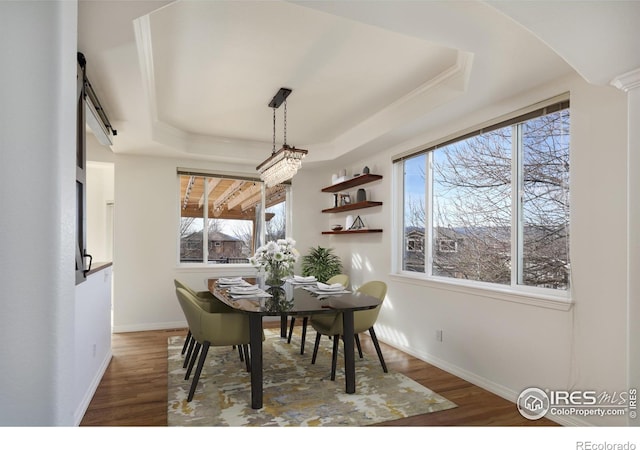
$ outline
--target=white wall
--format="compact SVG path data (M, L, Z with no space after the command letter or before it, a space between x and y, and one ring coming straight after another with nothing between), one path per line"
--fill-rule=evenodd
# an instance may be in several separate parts
M112 357L111 344L111 309L112 267L107 267L88 276L85 282L79 284L76 289L75 317L79 318L75 324L75 340L74 389L76 409L74 413L74 424L79 425L107 367Z
M0 334L3 344L0 351L0 425L73 426L76 408L74 382L74 323L82 317L75 317L75 252L75 131L77 4L73 1L43 1L39 2L0 2L0 154L0 249L0 277L1 295Z
M114 277L114 332L138 330L186 327L186 322L176 298L173 281L176 277L197 290L206 290L206 279L211 277L255 274L254 270L238 272L228 267L208 267L193 269L178 268L179 186L177 176L177 167L208 169L229 173L238 173L239 168L235 166L206 163L196 161L117 155L115 159L115 198ZM250 169L244 168L245 174Z
M628 230L629 234L628 279L629 288L628 297L628 324L629 328L628 343L629 369L629 388L637 388L640 384L640 325L640 279L636 276L640 271L640 129L636 126L640 121L640 74L640 70L635 70L635 78L623 89L628 92L629 113L627 122L629 139L628 158L628 199L629 215ZM630 418L629 423L637 426L640 422L640 418Z
M412 148L414 143L399 146L351 165L348 170L357 171L366 164L385 178L380 183L371 185L372 199L384 201L383 207L359 211L370 226L384 228L382 235L332 236L328 242L351 265L348 269L355 285L371 279L380 279L389 283L389 292L376 328L379 338L514 401L522 389L532 386L553 389L590 389L610 392L627 390L627 327L626 312L627 284L626 263L627 247L627 131L625 94L610 87L594 87L576 78L562 80L475 114L451 125L452 130L432 130L424 135L423 145L447 135L455 129L462 129L566 91L571 90L571 159L571 240L573 309L564 311L501 300L498 296L471 290L451 290L445 286L417 281L391 275L392 155ZM606 425L626 423L624 418L592 418L564 422ZM317 214L309 218L327 226L335 221L340 222L347 212L328 219ZM436 342L435 329L443 330L444 342ZM305 193L314 200L317 195L310 186ZM305 197L298 189L296 196Z
M294 216L293 234L303 255L313 245L332 246L343 260L354 287L374 278L388 282L388 296L377 326L379 338L514 401L521 390L530 386L554 389L591 389L610 392L628 389L627 359L627 126L626 95L611 87L592 87L577 77L563 79L482 110L448 125L447 129L426 130L421 140L411 141L354 163L335 161L335 168L304 167L294 180L293 198ZM571 91L572 134L571 213L572 296L575 304L569 311L511 302L490 293L473 290L452 290L438 284L415 281L392 275L392 155L415 147L566 91ZM205 278L216 275L215 269L183 270L176 268L177 189L176 166L202 167L205 163L136 157L116 156L116 245L114 262L118 270L115 289L115 331L183 326L184 322L174 296L173 277L180 277L196 288L205 289ZM370 227L383 228L383 233L356 235L320 235L333 223L341 223L348 213L322 215L321 210L331 205L332 195L319 191L331 182L331 174L344 167L349 173L360 172L364 165L385 178L365 187L370 199L384 201L384 206L356 211ZM564 423L607 425L626 423L623 418L564 419ZM435 340L435 329L444 330L442 343Z

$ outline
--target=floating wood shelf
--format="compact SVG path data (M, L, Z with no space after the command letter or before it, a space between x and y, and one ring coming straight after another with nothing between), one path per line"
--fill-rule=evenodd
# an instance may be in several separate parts
M321 192L329 192L334 193L344 191L351 188L374 181L382 179L382 175L368 174L363 174L333 185L323 188Z
M375 181L382 179L382 175L368 174L363 174L342 182L323 188L321 192L327 192L334 193L343 192L351 188ZM323 213L337 213L359 209L373 207L382 205L382 202L365 200L367 201L358 202L326 209L322 210ZM323 231L322 234L351 234L374 233L378 233L384 231L381 229L367 229L363 229L330 231ZM362 224L361 219L358 218Z
M356 230L351 230L329 231L323 231L322 234L348 234L369 233L378 233L384 231L381 229L360 229Z
M372 207L379 206L383 204L382 202L372 201L362 201L364 202L359 202L341 206L325 209L322 210L322 213L335 213L353 210Z

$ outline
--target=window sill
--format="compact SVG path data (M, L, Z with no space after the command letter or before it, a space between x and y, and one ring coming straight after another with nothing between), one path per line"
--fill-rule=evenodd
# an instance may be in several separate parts
M222 276L231 275L235 276L239 274L249 276L255 276L256 272L256 268L250 264L243 263L233 264L214 264L195 263L191 264L177 264L174 269L180 272L201 273L213 274Z
M568 293L560 295L556 295L536 292L525 290L517 290L507 286L488 286L482 283L466 281L450 280L442 278L427 278L423 275L414 275L407 273L391 273L390 278L395 281L454 292L485 297L498 300L563 311L567 311L571 309L573 302Z

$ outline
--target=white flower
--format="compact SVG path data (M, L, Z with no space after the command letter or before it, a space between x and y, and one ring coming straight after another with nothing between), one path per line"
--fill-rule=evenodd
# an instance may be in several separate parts
M255 255L248 260L252 265L266 269L271 272L283 272L293 274L294 265L301 254L294 248L295 240L289 238L285 239L279 239L276 241L270 241L257 249Z

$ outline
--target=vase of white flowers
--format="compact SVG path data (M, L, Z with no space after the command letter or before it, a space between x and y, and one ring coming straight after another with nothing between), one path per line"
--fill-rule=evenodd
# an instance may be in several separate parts
M295 248L296 241L288 237L287 239L279 239L276 241L270 241L264 245L258 248L255 254L250 260L251 264L264 270L265 274L265 283L269 286L282 286L286 277L293 275L294 271L294 266L299 256L299 252Z

